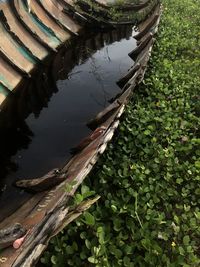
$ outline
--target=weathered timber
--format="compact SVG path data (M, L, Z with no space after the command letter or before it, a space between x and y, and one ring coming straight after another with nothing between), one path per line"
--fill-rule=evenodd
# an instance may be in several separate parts
M120 104L120 103L117 102L119 101L114 101L114 102L98 114L97 115L96 117L87 123L87 126L92 129L94 129L104 122L119 108Z
M97 16L101 17L106 20L111 20L111 16L107 9L103 8L95 8L94 3L92 6L89 2L82 0L77 0L76 2L80 8L84 11L89 13L94 12Z
M33 262L31 258L35 257L38 261L40 254L38 250L46 239L50 236L52 232L55 232L58 226L57 222L61 223L64 219L62 212L65 207L64 215L66 215L69 208L67 205L68 200L74 193L83 180L90 171L97 160L99 153L101 154L105 149L107 144L112 137L115 130L119 123L119 121L113 122L114 118L118 118L121 114L125 106L123 106L103 125L108 129L104 135L100 136L81 152L72 159L61 171L66 172L67 184L72 185L67 193L64 189L66 182L62 183L53 190L44 194L35 196L32 200L34 204L34 199L38 199L34 210L32 204L30 207L27 203L24 207L21 207L21 210L25 209L22 214L19 209L15 215L13 213L12 218L18 219L22 224L26 226L26 229L32 229L30 233L25 240L24 244L19 250L15 251L11 248L4 250L2 256L7 261L1 266L18 266L16 262L20 259L21 266L32 266ZM21 261L25 261L24 265L21 262ZM51 223L47 224L50 219ZM7 218L7 222L9 222L9 218Z
M126 83L132 78L136 71L140 68L140 64L138 63L136 64L134 64L134 66L130 68L130 69L127 74L118 81L117 82L118 86L122 88L123 88Z
M155 6L157 7L155 8L152 14L150 14L146 20L141 22L138 26L137 29L138 27L138 32L137 34L133 36L136 40L139 40L145 35L149 32L151 32L152 28L154 28L159 17L159 15L160 11L159 6Z
M139 55L143 50L151 39L153 38L153 34L150 32L146 34L145 37L134 50L129 53L129 55L134 61L137 57L137 55Z
M3 229L0 230L0 249L8 247L12 245L15 240L25 235L27 231L26 230L26 229L22 227L22 225L18 223L14 223L14 225L12 225Z
M76 153L81 151L82 150L86 147L98 137L104 133L106 129L104 126L100 127L99 127L95 129L93 133L81 141L82 142L71 150L73 154L77 154Z
M149 0L141 1L137 4L132 3L128 2L126 4L126 1L123 5L121 4L114 4L114 5L109 3L105 0L96 0L99 6L109 9L114 7L112 6L114 6L116 10L124 11L128 11L132 10L133 11L137 11L144 8L148 6L149 2Z
M30 191L36 192L40 192L45 191L59 184L66 179L65 174L66 173L61 173L59 169L54 169L50 171L50 172L43 176L38 178L33 179L19 180L17 181L15 185L18 187L23 188Z

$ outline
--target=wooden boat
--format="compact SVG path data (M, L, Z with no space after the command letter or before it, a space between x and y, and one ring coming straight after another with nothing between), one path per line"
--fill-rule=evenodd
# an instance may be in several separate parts
M97 201L99 197L86 201L71 211L68 203L71 197L87 175L91 170L101 154L105 151L107 145L119 124L119 120L129 99L133 93L133 90L143 79L154 41L154 37L158 27L161 11L158 1L146 1L137 6L127 4L122 12L139 12L143 14L140 18L137 14L138 26L138 32L136 36L138 46L129 54L134 60L133 66L127 74L117 82L122 89L121 93L114 98L111 104L94 117L87 125L94 131L76 147L74 156L61 168L52 170L47 174L34 180L22 180L17 182L17 186L37 192L24 204L9 216L0 222L0 246L6 243L4 234L8 235L10 230L9 246L0 251L0 263L1 267L14 266L34 266L47 245L50 238L59 232L65 226L80 215L85 210ZM59 0L57 6L54 0L47 1L33 0L29 7L25 1L12 0L0 3L1 15L1 30L5 33L4 40L0 42L1 62L0 88L1 92L2 107L6 108L6 97L15 93L17 87L25 78L29 79L38 63L46 58L48 54L54 52L71 38L80 38L84 27L114 27L118 24L136 23L136 20L124 21L125 15L122 16L121 21L114 21L109 12L110 6L104 1L94 1L98 8L90 14L88 3L84 1L77 1L76 6L72 0ZM14 235L12 226L17 228L20 234ZM13 38L12 46L6 44L11 42ZM23 54L19 48L23 47ZM12 242L15 248L11 246Z

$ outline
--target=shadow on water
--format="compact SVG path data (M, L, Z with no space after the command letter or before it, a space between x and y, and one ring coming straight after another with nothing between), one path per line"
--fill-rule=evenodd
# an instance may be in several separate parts
M86 123L105 107L114 96L120 92L120 89L115 82L126 73L129 68L133 65L133 61L128 57L128 53L135 48L135 41L131 36L133 30L129 27L121 27L109 32L101 32L97 34L91 34L72 43L70 47L62 47L57 55L49 60L47 64L41 67L32 80L28 80L19 88L15 92L6 102L0 113L0 202L1 208L0 221L11 213L24 202L30 198L30 194L14 187L13 183L19 179L35 178L44 174L53 168L62 166L70 157L70 149L79 143L81 139L88 135L91 131L86 127Z

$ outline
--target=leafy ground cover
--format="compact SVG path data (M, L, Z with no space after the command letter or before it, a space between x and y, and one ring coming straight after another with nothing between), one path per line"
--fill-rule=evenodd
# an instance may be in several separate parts
M114 267L122 266L133 267L159 267L164 266L175 267L179 266L188 267L200 266L200 138L200 117L200 9L199 0L163 0L164 10L159 32L144 82L137 89L131 102L128 106L121 122L119 131L94 170L85 181L75 198L76 204L89 195L96 194L101 196L101 200L78 220L72 224L58 236L52 240L50 246L43 256L42 261L45 266L81 266Z

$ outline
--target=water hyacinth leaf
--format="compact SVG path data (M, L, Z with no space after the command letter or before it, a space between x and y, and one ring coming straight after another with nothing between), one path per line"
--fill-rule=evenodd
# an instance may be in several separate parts
M195 0L164 0L164 11L160 30L158 35L144 82L134 93L134 97L128 106L121 122L118 134L101 160L85 184L102 195L102 203L91 211L96 220L92 227L82 224L79 229L75 224L71 226L76 231L87 232L85 239L89 239L94 249L88 249L83 241L79 247L79 252L84 251L87 257L95 254L98 263L92 263L97 266L114 266L118 267L129 266L159 267L168 266L172 267L183 266L200 267L199 246L199 223L200 217L198 152L199 136L199 104L193 99L199 99L200 77L198 39L200 30L199 21L200 7ZM103 227L104 233L104 239L100 237ZM74 239L79 237L79 233L74 235ZM82 265L87 264L83 259Z
M89 212L85 212L84 215L86 224L93 226L95 224L95 220L94 216L90 213Z
M98 260L93 256L92 256L88 258L88 260L90 263L97 264L98 262Z

